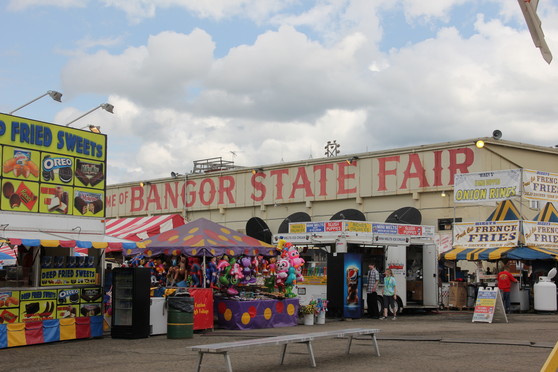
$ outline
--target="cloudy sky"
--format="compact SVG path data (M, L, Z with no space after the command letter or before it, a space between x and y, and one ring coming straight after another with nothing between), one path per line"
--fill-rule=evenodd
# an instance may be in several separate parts
M100 109L71 125L78 128L97 124L108 137L108 184L166 177L172 172L191 172L194 160L220 156L241 166L263 165L323 157L326 141L337 140L341 155L487 136L495 129L502 130L504 139L548 146L558 145L558 60L547 65L532 40L516 0L316 0L5 0L0 4L0 31L3 35L0 53L0 112L8 112L51 89L64 93L61 104L46 97L18 111L16 115L64 125L105 101L115 106L114 115ZM548 45L558 59L558 0L540 0L538 11Z

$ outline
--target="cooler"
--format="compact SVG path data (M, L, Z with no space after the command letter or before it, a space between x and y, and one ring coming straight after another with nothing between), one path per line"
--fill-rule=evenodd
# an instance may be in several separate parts
M168 319L167 310L165 307L166 299L163 297L151 297L150 312L150 335L167 334L167 317Z

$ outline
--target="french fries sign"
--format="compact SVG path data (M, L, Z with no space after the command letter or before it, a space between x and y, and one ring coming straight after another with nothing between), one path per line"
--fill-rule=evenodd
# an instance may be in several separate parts
M0 158L2 162L2 171L1 176L2 193L0 201L0 210L101 217L105 215L104 201L106 170L106 136L104 135L4 114L0 114Z

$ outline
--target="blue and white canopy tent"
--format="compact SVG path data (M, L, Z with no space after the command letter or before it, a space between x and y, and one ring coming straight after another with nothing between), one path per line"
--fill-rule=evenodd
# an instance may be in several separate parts
M525 238L524 224L520 224L520 238L518 244L512 247L469 248L465 247L456 247L440 255L440 260L467 260L471 261L484 260L504 260L508 259L513 260L558 260L558 243L555 248L547 247L542 247L530 244L524 244ZM542 210L535 216L534 221L526 221L517 208L511 200L504 200L498 204L496 208L487 219L487 221L518 221L528 223L538 222L547 223L558 223L558 212L550 201L548 202Z
M459 260L467 260L471 261L482 260L498 260L504 258L507 253L516 247L501 247L479 248L453 247L454 248L440 255L440 260L450 260L454 261ZM511 200L504 200L498 204L494 211L490 215L487 219L487 221L519 221L523 219L518 209Z

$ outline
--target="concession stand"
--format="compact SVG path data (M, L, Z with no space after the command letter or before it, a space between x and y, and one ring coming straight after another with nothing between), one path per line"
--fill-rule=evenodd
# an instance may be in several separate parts
M240 269L240 260L249 261L243 270L252 270L258 265L254 263L257 256L262 260L277 255L276 247L253 238L203 218L201 218L171 230L167 231L143 241L145 248L132 249L125 252L126 256L142 255L148 257L159 255L174 256L182 255L200 259L200 277L194 280L195 285L188 289L194 299L194 330L213 327L214 314L216 315L218 327L228 329L264 328L270 327L293 326L298 323L298 299L281 297L277 294L268 296L258 290L262 288L263 284L243 282L239 275L237 283L230 270ZM212 271L211 267L217 269L218 262L220 271ZM217 279L211 281L210 275ZM197 275L192 269L192 275Z
M103 297L102 282L104 266L104 252L108 249L129 249L137 247L137 243L105 236L103 220L105 213L104 203L106 163L106 136L100 134L0 113L0 154L2 161L0 208L0 239L4 248L9 248L15 257L15 265L5 266L0 270L0 348L19 346L82 338L103 336Z
M558 212L551 201L558 201L558 193L553 185L558 183L558 174L522 169L515 169L495 172L456 175L455 188L455 198L461 202L473 202L494 201L499 202L486 221L454 223L453 249L440 255L440 260L453 261L465 260L477 262L477 269L474 275L469 275L469 287L484 286L496 286L498 271L489 274L482 269L482 261L504 262L508 264L511 273L519 281L512 284L510 297L513 310L525 311L530 309L530 298L533 294L534 286L539 276L544 276L549 269L556 266L558 255ZM512 200L520 198L536 202L538 213L529 219L522 215L528 212L518 208ZM508 191L499 192L495 189ZM525 204L519 201L519 206Z

